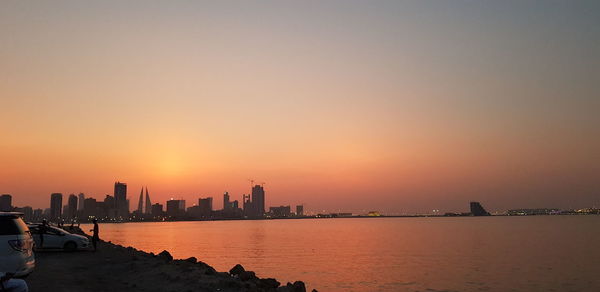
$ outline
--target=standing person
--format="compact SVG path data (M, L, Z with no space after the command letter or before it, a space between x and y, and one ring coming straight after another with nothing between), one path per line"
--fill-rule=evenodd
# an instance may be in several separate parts
M99 239L99 228L96 217L95 219L94 217L93 222L94 226L92 230L89 231L93 232L92 238L92 242L94 249L95 252L97 248L97 242Z
M45 218L44 220L43 218L42 223L39 227L40 244L40 248L43 248L44 244L44 234L47 232L48 222Z

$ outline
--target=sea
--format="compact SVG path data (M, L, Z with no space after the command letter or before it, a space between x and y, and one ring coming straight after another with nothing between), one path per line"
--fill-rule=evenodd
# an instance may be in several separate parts
M167 250L176 258L195 257L221 271L227 271L239 263L259 276L275 278L283 283L303 280L309 290L328 291L600 291L600 215L568 216L419 217L415 218L352 218L171 222L100 224L100 237L104 240L154 253Z

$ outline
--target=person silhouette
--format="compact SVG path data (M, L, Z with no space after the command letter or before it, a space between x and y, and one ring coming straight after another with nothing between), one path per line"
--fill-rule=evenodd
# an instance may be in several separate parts
M48 222L45 218L44 220L43 218L42 223L39 227L40 244L40 248L43 248L44 246L44 235L47 231L48 227Z
M93 229L90 230L90 232L93 232L92 238L92 242L94 249L95 252L97 248L97 242L99 239L99 227L97 221L98 220L94 218L93 221L94 226Z

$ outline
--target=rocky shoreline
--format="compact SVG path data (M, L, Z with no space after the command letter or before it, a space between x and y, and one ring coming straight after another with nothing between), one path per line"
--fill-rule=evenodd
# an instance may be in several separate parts
M236 291L259 292L306 292L305 284L301 281L283 284L272 278L258 278L254 272L245 270L240 264L236 265L228 272L219 272L207 264L193 257L186 259L174 259L167 250L158 254L148 253L136 249L132 247L125 247L107 242L99 242L97 251L81 251L77 252L45 251L36 252L36 270L26 279L31 291L179 291ZM77 233L84 234L79 229Z

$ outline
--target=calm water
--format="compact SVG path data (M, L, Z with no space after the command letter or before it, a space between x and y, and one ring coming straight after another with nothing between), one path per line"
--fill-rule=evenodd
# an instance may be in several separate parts
M304 219L292 220L185 222L110 224L101 224L101 238L120 244L156 253L166 249L176 258L196 257L221 271L227 271L238 263L262 277L274 277L280 281L304 280L310 289L315 288L321 291L600 291L600 216L532 216L528 217L447 218Z

